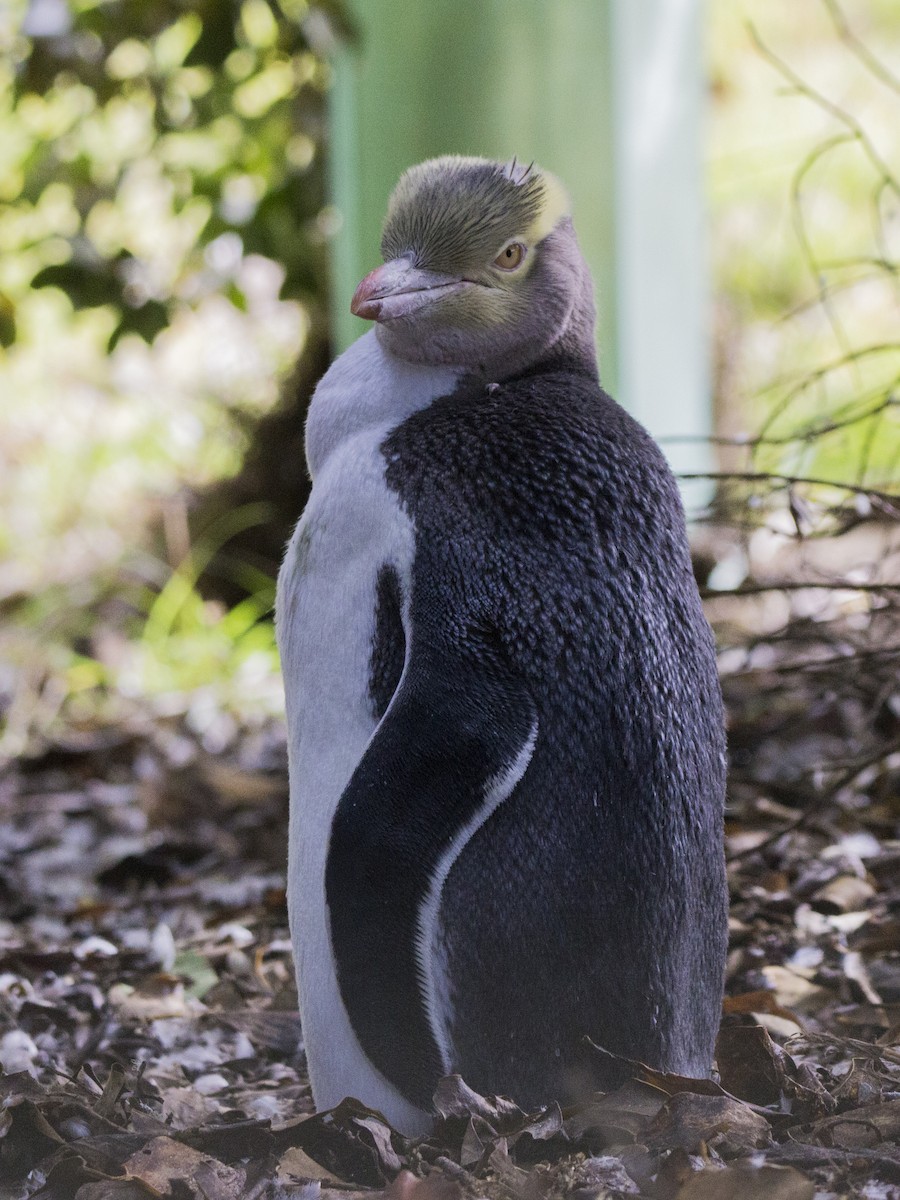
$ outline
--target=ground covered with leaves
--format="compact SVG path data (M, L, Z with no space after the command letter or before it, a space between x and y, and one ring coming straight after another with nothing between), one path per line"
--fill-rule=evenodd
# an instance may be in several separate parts
M190 730L183 717L130 715L112 726L72 728L8 765L0 778L0 1193L3 1200L324 1200L361 1195L399 1200L462 1200L467 1197L596 1200L630 1195L664 1200L900 1199L900 701L898 616L875 585L867 592L782 590L776 606L766 588L744 588L710 603L720 640L732 756L727 831L732 907L728 984L715 1081L682 1080L630 1063L628 1084L575 1109L524 1113L510 1100L478 1097L454 1076L439 1085L434 1134L412 1144L351 1099L330 1113L313 1115L300 1040L285 911L286 763L282 728Z

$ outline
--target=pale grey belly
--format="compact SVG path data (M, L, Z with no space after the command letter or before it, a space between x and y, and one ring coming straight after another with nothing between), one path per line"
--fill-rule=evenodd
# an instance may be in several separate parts
M340 997L325 902L325 871L331 826L338 802L376 727L369 687L378 572L386 562L394 565L403 586L408 583L413 555L413 529L384 480L383 462L378 449L384 433L373 431L353 437L334 451L316 479L311 498L288 549L278 583L277 622L286 697L291 785L288 880L288 900L304 1034L316 1107L330 1107L351 1094L382 1110L402 1128L427 1127L427 1118L407 1102L369 1062L356 1039Z

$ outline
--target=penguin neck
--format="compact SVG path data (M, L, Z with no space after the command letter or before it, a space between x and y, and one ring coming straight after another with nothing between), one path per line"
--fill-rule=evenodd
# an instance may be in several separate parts
M522 336L493 362L483 365L479 373L497 382L548 372L566 371L586 375L599 383L595 338L596 315L593 282L588 266L581 252L571 219L566 217L547 237L542 245L542 260L537 269L531 304L532 315L522 323Z
M306 451L308 467L313 478L336 449L359 435L377 441L414 412L455 389L463 370L458 367L406 362L387 352L381 345L373 330L369 330L333 362L317 386L311 401L306 424Z
M515 378L562 370L586 375L599 382L595 338L596 316L593 283L589 268L581 252L571 219L566 217L546 239L544 276L540 285L544 297L563 294L570 299L567 308L557 316L557 322L549 337L532 341L532 352L522 362L522 355L506 378ZM553 311L550 303L541 303L539 293L538 305L544 312Z
M586 264L580 259L578 285L574 303L567 319L558 335L542 353L522 370L515 373L517 377L552 371L565 370L587 375L599 382L595 337L596 315L593 291L593 282Z
M576 288L571 308L553 335L545 340L536 339L528 353L524 353L521 346L491 363L465 373L471 378L502 382L549 372L566 371L588 376L599 383L595 338L596 315L593 294L593 283L587 266L580 259Z

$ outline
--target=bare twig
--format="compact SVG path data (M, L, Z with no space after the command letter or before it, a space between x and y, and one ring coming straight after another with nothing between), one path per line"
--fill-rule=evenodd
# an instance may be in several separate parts
M752 483L768 483L775 487L783 488L794 485L805 485L828 488L878 499L891 506L900 506L900 492L894 493L875 488L828 479L759 471L749 472L693 472L679 473L679 478L684 480L703 479L724 482L732 481ZM900 516L900 507L896 511Z
M900 196L900 183L878 152L867 132L854 116L833 102L802 78L762 40L755 27L750 24L750 34L759 51L794 89L814 102L846 128L857 140L885 185Z
M900 79L879 59L874 55L866 44L852 31L846 18L836 0L821 0L829 15L841 39L872 75L900 96Z
M856 583L845 580L806 580L796 581L777 581L769 583L751 584L744 584L732 589L721 589L707 588L702 590L703 599L737 598L762 595L774 592L805 591L819 590L828 591L846 591L877 594L900 594L900 583Z
M818 792L799 782L791 787L792 794L808 804L796 819L784 825L757 844L728 856L728 862L732 863L757 853L778 841L782 837L800 828L822 812L841 790L852 782L867 769L881 762L900 749L900 737L885 746L881 746L858 759L824 790Z

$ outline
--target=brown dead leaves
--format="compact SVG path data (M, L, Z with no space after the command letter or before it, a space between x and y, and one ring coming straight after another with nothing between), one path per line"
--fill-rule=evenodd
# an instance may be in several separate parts
M443 1081L435 1097L439 1117L432 1136L412 1145L354 1100L312 1117L293 988L283 889L285 812L283 746L276 733L253 733L213 760L183 726L155 726L115 737L89 737L19 765L0 779L0 1159L0 1200L357 1200L606 1200L630 1196L669 1200L810 1200L815 1188L824 1195L900 1200L900 918L900 806L877 769L877 803L867 805L858 780L839 795L840 805L799 821L807 793L790 778L798 759L810 779L826 733L797 702L797 730L733 702L738 768L729 807L733 936L716 1081L685 1079L624 1062L628 1083L575 1108L524 1112L510 1100L479 1096L456 1077ZM740 773L740 747L752 749L753 780Z

